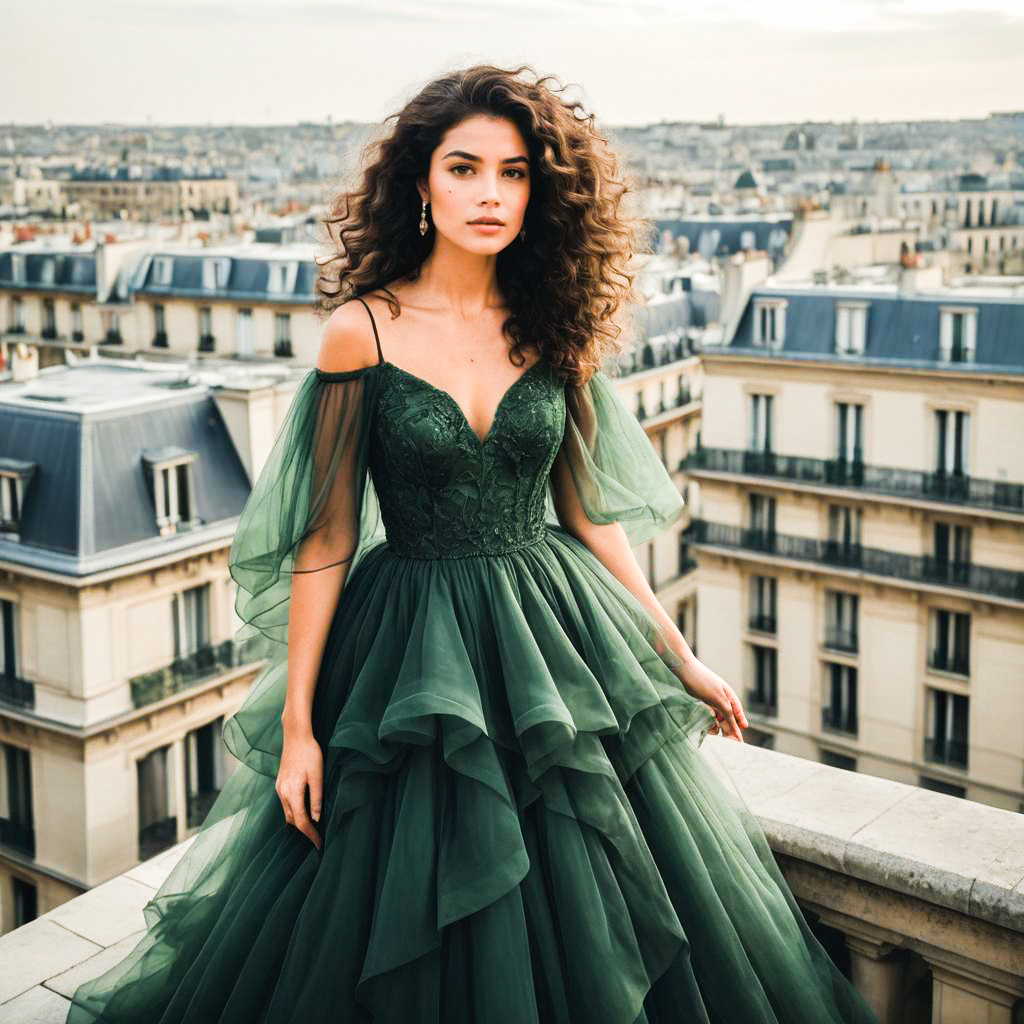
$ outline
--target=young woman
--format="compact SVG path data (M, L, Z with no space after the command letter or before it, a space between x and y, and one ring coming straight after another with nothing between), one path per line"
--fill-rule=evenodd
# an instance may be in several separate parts
M696 658L650 588L631 550L679 518L684 501L600 364L623 345L614 315L633 297L631 265L644 222L626 214L617 160L579 107L517 70L478 66L433 81L399 113L354 192L342 195L326 223L337 226L337 254L320 274L321 306L329 312L317 366L306 375L242 515L230 556L240 618L278 647L223 735L239 763L191 845L146 909L147 933L123 961L76 991L68 1022L375 1022L379 1024L634 1024L638 1022L871 1022L877 1019L814 938L753 816L711 771L698 747L709 731L740 739L747 720L733 688Z

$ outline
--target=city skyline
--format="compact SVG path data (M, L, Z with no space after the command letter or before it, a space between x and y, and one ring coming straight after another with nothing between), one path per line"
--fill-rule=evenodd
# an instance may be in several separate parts
M603 122L621 125L724 119L726 124L973 119L1024 107L1024 99L1007 84L1024 80L1024 13L1010 0L988 0L982 9L957 0L836 0L824 8L799 0L759 6L749 0L723 0L684 6L676 0L561 0L541 6L533 1L389 0L369 8L326 0L258 0L241 6L236 0L107 0L83 9L62 1L43 10L22 0L8 0L3 20L15 41L0 76L6 101L0 100L0 121L7 124L280 124L310 121L380 122L436 74L481 61L510 67L525 61L542 74L553 74ZM340 57L334 75L329 55L334 44Z

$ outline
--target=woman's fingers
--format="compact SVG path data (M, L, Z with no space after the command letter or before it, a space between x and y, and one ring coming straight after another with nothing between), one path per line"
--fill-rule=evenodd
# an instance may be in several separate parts
M295 827L306 836L320 850L321 838L306 811L305 797L308 779L302 778L298 780L287 781L276 787L282 806L286 823ZM317 782L318 802L320 786ZM316 808L319 815L319 803Z

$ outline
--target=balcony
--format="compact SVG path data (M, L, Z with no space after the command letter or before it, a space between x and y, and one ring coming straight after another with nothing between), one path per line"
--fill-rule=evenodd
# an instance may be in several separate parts
M1010 1022L1024 995L1024 885L1024 815L710 735L699 748L709 771L727 790L738 792L764 832L778 867L815 931L837 940L838 956L848 961L848 974L885 1024L926 1021L932 1024L963 1024L967 1021ZM106 881L0 938L0 1020L63 1024L74 988L128 954L145 932L144 908L195 840L193 836L160 855Z
M765 613L755 613L750 616L748 620L748 628L753 631L771 634L775 634L776 630L776 616Z
M827 648L844 653L858 653L858 635L856 629L831 625L827 629L824 644Z
M867 465L857 460L815 458L783 455L774 452L702 447L687 454L679 467L689 472L707 471L730 474L760 476L803 484L837 487L913 500L932 500L996 511L1024 514L1024 484L983 479L945 471L925 472Z
M237 643L233 638L222 643L206 645L190 655L175 659L165 667L129 679L133 706L139 708L192 687L229 669L253 662L261 657L258 645L252 642Z
M683 534L688 544L705 544L767 554L794 560L845 569L853 569L869 575L920 584L937 584L956 590L970 591L981 595L1003 598L1015 603L1024 601L1024 572L971 564L954 582L947 574L935 572L935 559L928 556L918 556L865 547L859 544L782 534L766 528L748 528L693 518Z
M35 705L35 691L34 684L30 681L17 676L4 673L0 673L0 703L19 708L32 710Z
M744 707L746 711L754 714L773 717L777 714L777 703L775 697L758 688L751 688L746 690Z
M929 762L966 770L968 765L968 744L965 740L932 737L924 740L924 759Z
M822 707L822 728L829 731L842 733L855 736L857 732L857 719L856 712L846 708Z

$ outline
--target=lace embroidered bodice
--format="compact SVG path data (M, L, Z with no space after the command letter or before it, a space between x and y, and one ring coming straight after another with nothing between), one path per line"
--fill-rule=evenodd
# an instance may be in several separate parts
M447 558L481 554L501 554L539 541L544 534L546 485L563 435L565 415L564 389L542 359L526 368L502 397L487 435L481 441L450 394L387 361L371 370L381 375L369 445L369 465L387 537L395 552L409 557Z

